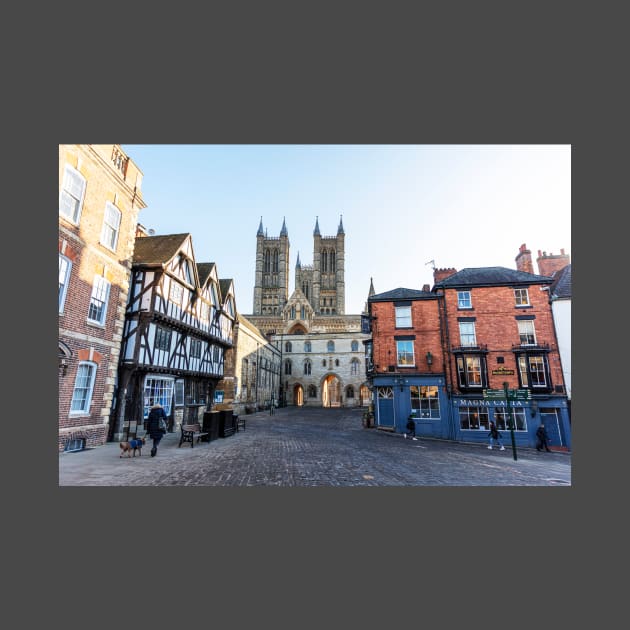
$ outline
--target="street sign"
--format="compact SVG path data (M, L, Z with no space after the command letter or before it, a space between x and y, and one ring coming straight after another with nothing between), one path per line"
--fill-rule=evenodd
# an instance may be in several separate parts
M505 393L503 389L483 389L483 395L484 399L497 400L501 399L505 399Z
M508 395L509 399L514 400L527 400L531 399L531 391L527 389L513 389L508 391Z

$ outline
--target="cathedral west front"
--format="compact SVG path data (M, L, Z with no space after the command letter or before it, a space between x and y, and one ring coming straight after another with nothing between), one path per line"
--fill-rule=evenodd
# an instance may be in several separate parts
M361 332L361 314L345 314L345 233L341 217L335 236L322 236L317 217L313 233L313 264L303 264L298 256L294 272L294 290L289 297L289 261L290 245L288 231L284 220L278 237L268 237L261 218L257 234L253 314L243 316L255 326L280 349L280 369L279 404L337 407L367 406L370 402L370 393L365 375L365 351L363 342L370 335Z

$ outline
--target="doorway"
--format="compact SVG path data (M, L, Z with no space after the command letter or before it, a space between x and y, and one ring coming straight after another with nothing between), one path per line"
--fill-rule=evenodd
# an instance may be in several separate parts
M341 384L337 376L333 375L329 375L323 380L322 391L322 406L327 407L341 407Z

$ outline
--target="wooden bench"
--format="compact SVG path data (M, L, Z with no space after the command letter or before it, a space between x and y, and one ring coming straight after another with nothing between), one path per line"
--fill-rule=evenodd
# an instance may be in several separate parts
M178 447L181 447L182 443L186 442L190 442L192 448L194 445L195 437L198 443L202 436L208 435L208 433L202 431L199 423L192 424L181 424L181 434L180 441Z
M244 416L235 415L234 417L237 433L242 428L244 431L246 427L246 420Z

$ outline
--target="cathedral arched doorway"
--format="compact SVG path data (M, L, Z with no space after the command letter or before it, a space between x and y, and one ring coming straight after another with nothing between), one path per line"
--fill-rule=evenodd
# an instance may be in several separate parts
M364 384L360 386L360 402L361 406L368 406L371 402L371 391L367 385Z
M302 385L296 383L293 388L293 400L295 405L299 406L303 406L304 402L304 391Z
M339 379L335 374L330 374L324 378L322 385L322 405L325 407L340 407L342 403L342 387Z

